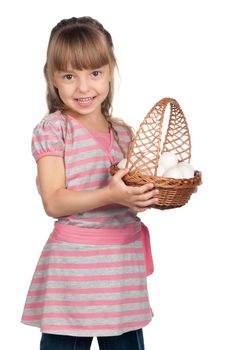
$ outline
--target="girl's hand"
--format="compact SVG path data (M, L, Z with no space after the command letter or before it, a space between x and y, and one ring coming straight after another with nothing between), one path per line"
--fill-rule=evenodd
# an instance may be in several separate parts
M149 207L158 203L158 197L159 191L156 189L154 189L154 185L150 183L140 186L128 186L124 183L122 179L127 173L130 169L124 169L118 171L113 177L108 186L109 193L112 202L126 206L138 212L142 212L149 208Z

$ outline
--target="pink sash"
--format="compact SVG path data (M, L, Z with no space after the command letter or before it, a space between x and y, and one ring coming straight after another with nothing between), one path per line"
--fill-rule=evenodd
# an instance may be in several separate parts
M143 249L145 258L146 270L146 274L149 275L153 273L154 269L151 249L149 231L147 227L142 223L136 223L128 224L123 227L117 228L93 228L79 227L74 225L57 222L56 221L54 229L50 236L50 240L54 239L58 241L73 243L88 244L107 244L111 245L118 244L126 244L131 243L137 240L141 240L143 244Z

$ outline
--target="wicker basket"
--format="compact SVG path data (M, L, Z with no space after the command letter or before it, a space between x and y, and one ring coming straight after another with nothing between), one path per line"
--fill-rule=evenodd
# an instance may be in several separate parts
M195 171L193 178L181 179L168 178L157 176L158 164L160 155L165 152L172 152L176 154L179 162L189 162L191 157L191 144L189 131L185 117L177 101L172 98L164 98L155 104L144 119L131 144L128 154L126 168L129 168L129 172L123 177L123 181L128 185L137 186L152 182L159 191L158 204L153 207L163 209L180 207L187 203L197 186L201 184L201 172ZM168 104L170 104L170 115L166 135L161 150L161 141L162 129L165 111ZM119 169L117 165L113 165L110 170L113 176Z

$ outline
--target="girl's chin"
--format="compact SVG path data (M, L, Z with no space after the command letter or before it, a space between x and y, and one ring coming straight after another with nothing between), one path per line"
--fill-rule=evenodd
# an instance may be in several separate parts
M98 112L101 112L101 106L97 106L97 107L91 105L87 106L80 106L76 104L73 106L70 108L67 108L66 113L74 117L80 117L86 115L98 114Z

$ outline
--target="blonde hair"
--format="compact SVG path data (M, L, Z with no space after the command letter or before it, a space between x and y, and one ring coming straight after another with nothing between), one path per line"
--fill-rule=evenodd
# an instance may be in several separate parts
M110 33L106 31L102 24L90 17L71 17L73 18L61 20L51 31L47 52L47 59L44 68L44 73L47 84L47 103L50 114L58 110L64 111L66 107L60 97L57 89L54 85L54 73L57 71L66 71L69 64L74 69L80 70L87 69L95 69L108 64L110 68L111 76L111 80L109 83L109 92L106 98L101 105L101 109L102 113L108 122L112 125L110 120L112 117L112 105L114 90L114 81L113 76L114 70L117 64L114 52L113 42ZM121 120L120 124L126 125L130 129L128 125ZM114 131L118 140L117 132L114 129Z

